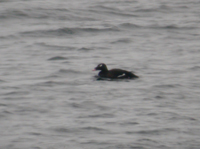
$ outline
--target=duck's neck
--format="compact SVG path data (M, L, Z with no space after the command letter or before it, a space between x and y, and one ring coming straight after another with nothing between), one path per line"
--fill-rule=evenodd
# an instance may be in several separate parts
M101 70L98 75L101 77L106 77L108 73L108 70Z
M109 71L107 70L109 69L105 68L100 71L100 72L105 73Z

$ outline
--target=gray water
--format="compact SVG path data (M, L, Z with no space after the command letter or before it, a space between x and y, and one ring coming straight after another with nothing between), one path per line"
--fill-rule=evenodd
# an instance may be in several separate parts
M42 0L0 0L0 7L0 140L0 149L200 149L200 143L200 38L200 2L196 0L100 0L76 0L72 1L66 0ZM99 73L91 70L102 62L107 64L108 68L119 68L132 71L141 78L135 80L97 80L95 76Z

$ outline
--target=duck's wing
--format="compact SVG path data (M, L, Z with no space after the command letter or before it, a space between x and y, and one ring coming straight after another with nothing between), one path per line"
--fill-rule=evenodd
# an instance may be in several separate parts
M127 78L138 78L138 76L137 76L131 72L125 70L119 69L111 69L108 74L109 75L113 78L120 78L118 79Z
M108 76L112 78L127 78L128 76L127 75L127 71L120 69L112 69L110 70L109 71Z

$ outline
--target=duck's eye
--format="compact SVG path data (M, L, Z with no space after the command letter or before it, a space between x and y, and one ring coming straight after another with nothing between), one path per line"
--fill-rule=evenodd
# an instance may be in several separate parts
M102 64L100 64L99 67L102 67Z

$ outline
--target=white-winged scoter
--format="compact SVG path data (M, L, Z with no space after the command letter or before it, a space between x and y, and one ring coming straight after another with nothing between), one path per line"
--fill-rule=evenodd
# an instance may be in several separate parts
M95 67L93 71L100 70L99 74L97 75L100 77L106 78L117 79L131 79L140 78L131 72L125 70L119 69L114 69L108 70L106 65L103 63L99 63L101 64L97 65L97 67Z

